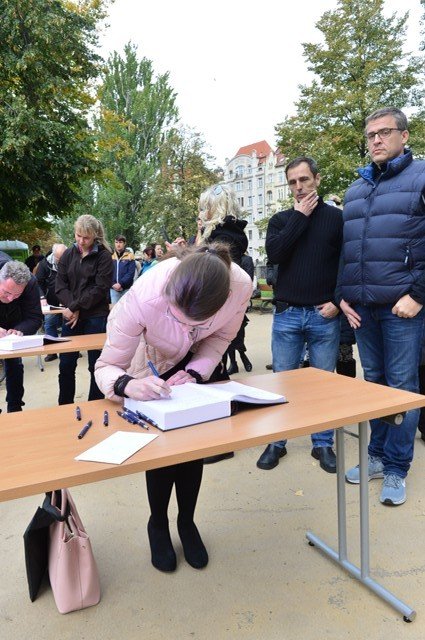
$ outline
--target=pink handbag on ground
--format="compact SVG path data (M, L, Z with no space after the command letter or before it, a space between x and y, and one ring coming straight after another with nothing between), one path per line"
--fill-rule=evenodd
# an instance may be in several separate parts
M89 538L82 523L72 498L68 489L62 489L61 494L61 503L60 514L66 516L64 521L54 522L50 527L50 540L48 566L50 582L57 607L62 614L96 605L100 599L100 587L98 573ZM56 504L56 492L52 492L52 505L59 510Z

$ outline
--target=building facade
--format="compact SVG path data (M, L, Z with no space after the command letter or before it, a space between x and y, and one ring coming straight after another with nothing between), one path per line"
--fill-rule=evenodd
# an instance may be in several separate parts
M269 217L274 213L282 209L282 203L288 196L288 190L284 168L285 164L285 157L278 151L274 151L267 142L263 140L240 148L232 159L226 159L224 178L224 183L232 187L235 192L244 215L248 222L246 229L249 242L248 251L256 264L264 264L266 259L264 247L266 233L266 229L260 231L255 223Z

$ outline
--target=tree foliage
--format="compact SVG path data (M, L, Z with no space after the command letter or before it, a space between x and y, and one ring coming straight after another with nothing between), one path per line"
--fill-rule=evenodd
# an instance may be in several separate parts
M97 40L97 24L104 16L102 0L2 0L0 20L0 170L0 220L13 219L17 222L46 226L46 215L63 217L77 197L77 189L82 177L94 170L94 142L87 120L88 111L94 102L89 85L97 75L100 59L94 50Z
M326 11L315 25L322 35L321 43L303 43L304 53L309 70L316 75L310 85L300 86L300 99L296 104L297 110L296 115L288 117L276 127L279 147L289 157L305 154L315 157L321 169L323 192L343 194L346 187L353 179L355 169L365 161L367 147L364 136L364 118L378 107L393 106L403 109L422 106L424 92L421 84L424 67L423 58L403 54L403 48L408 14L386 18L383 13L384 0L339 0L336 10ZM421 123L413 118L411 142L414 148L422 149Z
M118 233L125 233L129 244L137 243L141 222L140 218L144 203L149 193L150 185L160 167L159 151L171 126L177 119L176 94L169 83L169 73L155 76L152 61L146 58L138 59L137 48L130 43L125 46L123 57L116 52L109 57L98 93L100 108L95 124L98 141L98 149L102 172L88 199L88 203L102 220L110 237ZM80 208L86 203L88 198L83 198Z
M142 220L142 232L145 238L152 240L164 234L164 229L171 239L180 236L189 237L196 233L197 227L196 222L199 197L202 191L222 177L218 171L210 168L212 158L205 150L205 142L199 133L188 127L181 126L170 131L160 150L159 156L161 168L151 186L150 193L144 205Z

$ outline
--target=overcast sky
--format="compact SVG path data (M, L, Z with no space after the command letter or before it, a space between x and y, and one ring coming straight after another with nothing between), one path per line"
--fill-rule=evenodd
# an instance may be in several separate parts
M239 147L264 139L275 147L274 126L286 116L294 113L294 103L298 97L298 85L309 83L309 76L303 56L301 42L318 41L319 33L314 25L325 10L336 8L337 0L306 0L295 2L286 2L282 0L221 0L205 3L200 0L164 0L149 2L138 0L115 0L109 11L108 27L101 38L102 47L101 52L105 57L114 50L121 53L125 44L130 40L138 46L139 55L151 59L156 73L170 72L170 83L178 95L177 101L182 122L201 132L220 166L224 166L225 158L234 156ZM386 14L410 10L407 50L415 50L419 41L420 0L385 0Z

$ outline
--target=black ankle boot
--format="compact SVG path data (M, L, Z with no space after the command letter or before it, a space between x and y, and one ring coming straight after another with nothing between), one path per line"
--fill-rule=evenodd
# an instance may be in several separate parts
M161 571L167 572L171 572L175 571L177 565L176 556L172 543L168 526L159 528L155 526L150 517L147 528L151 552L151 560L154 567Z
M240 357L245 369L247 372L251 372L253 367L252 368L252 364L244 352L239 352Z
M235 362L231 362L230 366L227 370L228 375L231 375L239 372L238 366L236 362L235 360Z
M185 558L189 565L196 569L204 568L208 563L208 554L196 526L193 521L189 523L185 523L178 519L177 524L179 534L182 544Z

